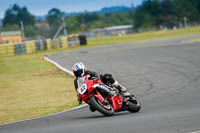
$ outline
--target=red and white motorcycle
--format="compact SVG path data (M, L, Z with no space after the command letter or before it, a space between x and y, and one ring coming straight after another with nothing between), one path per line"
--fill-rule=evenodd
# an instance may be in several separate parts
M96 78L90 79L90 76L88 75L86 76L81 78L79 85L80 86L77 90L78 94L78 98L80 99L91 106L91 107L95 109L101 113L107 116L111 116L115 114L115 112L124 111L128 111L133 113L138 112L141 108L141 106L139 102L134 98L134 99L129 96L124 96L113 86L104 84L100 78Z

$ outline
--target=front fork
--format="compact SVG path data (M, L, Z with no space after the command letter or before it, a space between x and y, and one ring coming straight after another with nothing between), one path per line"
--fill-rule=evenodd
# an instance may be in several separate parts
M89 98L93 96L94 96L99 99L101 103L104 103L105 100L100 93L96 90L92 91L89 95Z

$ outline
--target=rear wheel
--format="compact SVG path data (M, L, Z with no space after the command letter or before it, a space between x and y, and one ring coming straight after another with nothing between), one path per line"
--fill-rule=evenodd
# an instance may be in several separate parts
M110 104L101 103L101 101L97 98L94 96L93 95L90 99L90 104L97 110L101 113L107 116L111 116L114 115L115 112L113 108Z

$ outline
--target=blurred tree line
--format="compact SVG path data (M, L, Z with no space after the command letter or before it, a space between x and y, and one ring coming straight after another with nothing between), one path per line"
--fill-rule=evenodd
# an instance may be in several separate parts
M67 30L69 34L71 34L86 31L97 28L101 28L111 26L120 25L133 24L135 31L146 30L160 29L167 28L182 27L189 24L199 24L200 20L200 0L144 0L142 4L133 10L131 9L125 12L119 12L109 13L103 14L86 12L72 16L68 16L63 12L56 8L51 9L48 13L45 20L37 20L35 16L30 13L26 7L21 7L15 4L6 10L4 19L3 20L3 26L1 30L6 30L4 31L13 30L20 30L20 21L23 21L24 25L25 32L25 36L33 39L38 38L44 39L50 37L51 37L55 34L59 27L63 22L63 17L67 26Z
M146 30L154 28L155 29L161 29L165 27L168 28L179 27L183 27L183 25L187 24L191 24L196 25L194 24L199 24L200 20L200 0L145 0L141 6L137 7L136 11L134 13L134 18L133 16L135 29L146 29Z
M108 13L100 15L100 14L93 12L95 13L91 13L87 12L79 14L75 16L71 16L65 17L64 13L59 10L60 9L54 8L49 11L46 19L49 25L55 29L52 29L52 33L56 34L55 33L58 28L62 23L62 19L63 17L65 18L65 22L67 26L67 32L71 34L90 30L96 28L101 28L109 26L120 25L132 24L132 21L131 12L126 12L112 13Z
M35 17L30 13L29 12L27 8L25 7L21 7L16 4L14 4L14 5L10 7L10 8L6 10L4 19L3 20L3 26L2 31L9 31L16 30L20 30L21 21L24 25L24 31L28 38L29 37L35 37L37 33L36 32L34 24L35 26Z

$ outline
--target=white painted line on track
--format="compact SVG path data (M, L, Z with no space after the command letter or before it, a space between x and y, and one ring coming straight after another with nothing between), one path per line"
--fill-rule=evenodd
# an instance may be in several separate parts
M4 124L0 124L0 126L3 126L16 123L28 121L38 119L47 117L56 115L67 112L75 110L88 106L87 104L83 104L83 105L67 110L66 110L52 114L47 115L39 117L37 117L29 119L22 120L8 123ZM67 73L72 76L74 76L73 72L70 71L63 67L59 64L55 62L47 57L43 57L45 60L53 64L60 69L66 73Z
M83 104L83 105L67 110L66 110L52 114L47 115L33 118L22 120L8 123L4 124L0 124L0 126L3 126L11 124L23 122L27 121L34 120L38 119L52 116L67 112L79 109L84 107L88 105L86 104Z
M45 60L53 64L60 69L65 72L72 76L74 76L73 72L70 71L63 67L59 64L56 62L52 60L47 57L43 57Z

